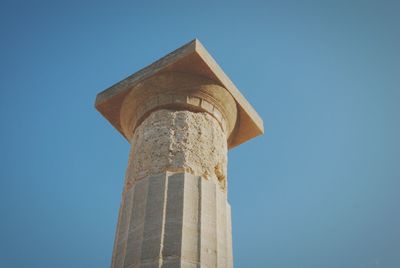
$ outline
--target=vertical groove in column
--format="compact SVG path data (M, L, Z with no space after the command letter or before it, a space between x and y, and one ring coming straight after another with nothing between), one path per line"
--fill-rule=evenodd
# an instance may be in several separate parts
M219 206L220 200L219 201L220 194L220 190L218 184L215 184L215 214L216 228L215 233L216 231L216 267L221 267L220 264L221 255L220 248L220 230L221 226L220 217L219 212L220 214L220 204Z
M159 258L160 262L159 263L159 268L161 268L163 265L163 254L162 254L164 246L165 225L166 217L166 208L168 192L168 177L167 173L164 173L165 182L164 185L165 185L164 190L163 210L162 228L161 231L161 239L160 243Z
M134 187L131 187L129 190L123 193L122 201L118 223L114 248L114 251L112 265L113 268L122 268L125 256L126 250L127 239L129 227L130 217L131 217L133 200Z
M124 268L136 266L140 264L141 252L143 240L144 223L146 211L145 212L148 195L149 178L145 178L136 182L135 187L133 199L132 213L129 225L128 238L125 257L124 262Z
M184 178L183 218L182 241L182 253L181 260L191 264L195 265L199 264L198 252L199 250L198 246L199 234L198 225L199 227L199 192L198 177L191 174L185 173Z
M232 234L231 215L231 209L230 205L226 199L227 217L227 231L226 229L227 235L227 266L228 268L232 268L233 266L233 261L232 242Z
M161 246L163 223L164 203L165 183L164 174L159 174L157 175L153 175L148 178L149 182L146 206L145 213L143 235L140 260L140 265L144 267L158 267L159 263Z
M226 267L227 263L227 258L226 251L227 253L226 234L227 230L226 221L226 198L225 192L222 191L218 185L217 186L216 192L217 204L216 202L217 212L216 216L217 224L217 251L218 267Z
M166 211L164 235L164 246L162 252L163 263L162 267L180 267L182 251L183 206L184 200L184 180L185 178L184 173L172 174L167 173L168 179L168 185L166 205Z
M199 192L199 201L198 206L199 204L198 211L198 220L199 218L198 225L198 234L197 257L199 261L199 268L201 264L201 252L202 234L201 230L202 226L201 224L202 220L202 178L199 176L197 176L197 181Z
M125 197L126 193L124 191L122 194L121 202L118 215L118 219L114 242L112 258L111 267L113 268L117 268L118 266L118 260L122 254L119 247L118 248L119 236L119 230L121 229L120 226L122 221L121 220L125 204Z
M217 267L217 247L216 238L217 234L216 229L216 192L216 184L203 178L202 179L202 189L201 204L202 212L201 223L201 264L206 267Z
M218 186L219 185L215 184L215 204L214 202L215 210L215 225L216 223L215 232L216 234L215 239L216 257L216 266L214 267L218 267L220 261L219 260L220 256L219 247L219 223L219 214L218 216L219 208L218 206L219 202L219 197L218 193L219 191Z
M120 225L124 203L124 195L125 193L122 194L122 199L121 204L119 209L117 227L115 233L115 235L113 249L111 264L111 267L114 268L119 268L117 264L117 255L121 255L119 248L117 247L119 239L118 240L118 235L120 227L119 227Z

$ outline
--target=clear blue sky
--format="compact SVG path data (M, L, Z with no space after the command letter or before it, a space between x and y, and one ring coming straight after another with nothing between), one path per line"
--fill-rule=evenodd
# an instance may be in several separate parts
M0 134L0 268L92 268L109 267L129 145L93 107L97 93L197 36L264 119L266 134L229 152L229 199L232 206L235 267L314 268L400 268L400 14L399 1L192 1L33 1L3 0L0 4Z

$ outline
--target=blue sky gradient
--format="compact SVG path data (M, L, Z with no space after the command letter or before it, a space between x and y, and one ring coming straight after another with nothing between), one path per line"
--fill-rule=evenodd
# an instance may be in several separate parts
M400 1L150 1L37 1L1 0L0 5L0 134L0 267L11 268L90 268L109 267L124 175L130 146L93 107L97 93L196 37L200 40L262 117L265 124L265 134L229 152L229 198L232 208L234 255L235 267L314 268L400 268L400 87Z

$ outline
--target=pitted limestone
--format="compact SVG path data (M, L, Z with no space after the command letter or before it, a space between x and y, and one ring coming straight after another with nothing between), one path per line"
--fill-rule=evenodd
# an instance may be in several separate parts
M185 171L206 178L219 181L220 184L224 189L227 170L227 139L225 134L217 120L206 112L174 111L164 109L155 111L148 116L135 131L132 141L132 148L127 177L127 182L128 186L138 180L151 174L155 174L167 171Z

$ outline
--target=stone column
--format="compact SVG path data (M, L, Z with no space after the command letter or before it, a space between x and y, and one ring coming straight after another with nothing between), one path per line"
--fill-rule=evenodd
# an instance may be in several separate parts
M226 183L227 161L227 139L232 132L236 121L236 104L231 95L223 88L212 81L201 77L182 73L167 73L147 80L140 85L140 89L133 90L125 99L122 110L124 128L132 134L129 138L132 146L128 166L112 263L112 268L154 267L232 267L231 227L230 220L230 207L227 201Z
M233 85L218 82L218 77L227 79L209 55L201 51L200 43L196 40L98 95L95 105L109 121L122 133L131 144L131 148L119 215L111 268L157 267L233 267L230 206L227 200L227 153L228 149L262 133L262 121L256 121L258 116ZM199 60L205 61L207 66L201 65Z

